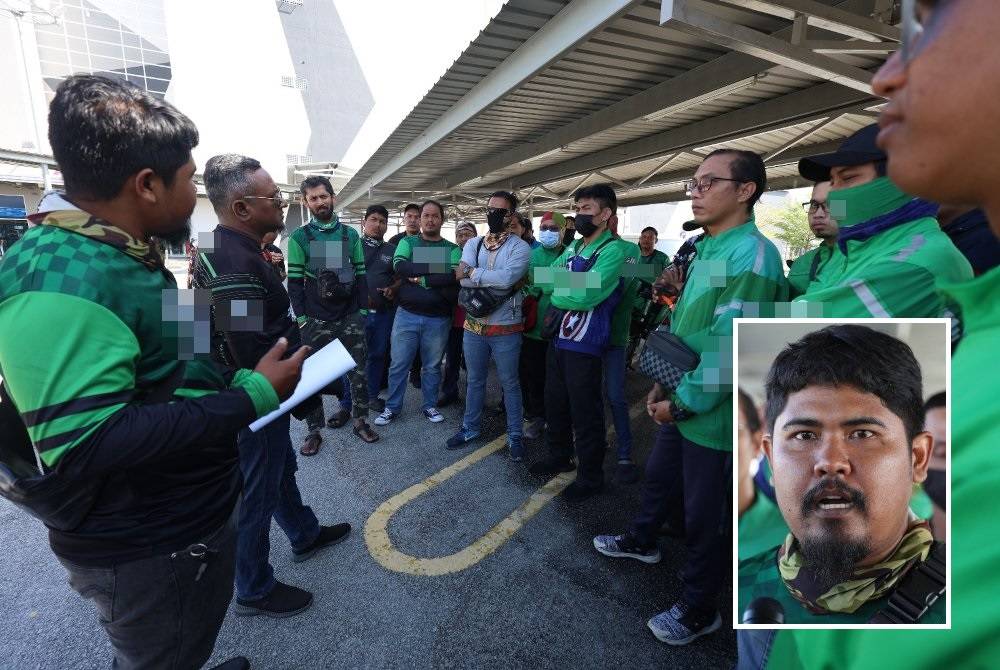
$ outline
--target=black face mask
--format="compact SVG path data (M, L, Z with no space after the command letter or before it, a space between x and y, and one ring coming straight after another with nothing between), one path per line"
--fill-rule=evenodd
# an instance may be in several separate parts
M927 477L923 485L924 489L933 502L942 510L946 510L946 496L947 474L945 470L939 470L929 469L927 472Z
M584 238L591 236L598 229L599 223L594 222L594 215L578 214L575 221L575 229Z
M575 236L575 230L573 229L567 228L564 232L562 240L562 245L569 245L573 240Z
M490 233L495 235L503 233L507 227L505 220L508 215L508 210L492 208L487 211L487 222Z

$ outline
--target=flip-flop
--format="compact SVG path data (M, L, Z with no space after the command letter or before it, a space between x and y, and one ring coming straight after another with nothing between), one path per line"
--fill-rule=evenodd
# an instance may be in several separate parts
M367 423L364 423L359 426L354 426L352 430L354 434L367 443L373 443L378 441L381 437L376 433L375 433Z
M312 456L317 454L320 449L320 446L322 442L322 437L317 433L313 433L306 437L304 445L300 450L300 454L304 456Z

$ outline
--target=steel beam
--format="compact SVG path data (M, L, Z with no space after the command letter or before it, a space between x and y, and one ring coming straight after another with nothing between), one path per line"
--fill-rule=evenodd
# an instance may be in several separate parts
M570 177L650 158L681 150L690 151L694 148L806 122L872 104L873 97L833 84L822 84L792 93L677 128L654 134L600 151L576 156L571 160L544 167L505 179L499 183L515 188L542 183L547 184Z
M449 108L417 138L411 142L363 183L341 197L341 204L345 207L445 138L454 131L528 80L587 37L637 4L641 0L575 0L540 28L513 53Z
M868 40L875 40L881 38L900 41L902 36L899 28L875 19L811 0L724 0L727 4L787 19L794 20L797 14L805 15L810 25L843 35Z
M863 92L870 92L872 73L802 47L745 26L732 23L708 11L713 6L702 0L662 0L663 14L670 17L665 25L695 37L709 41L752 56Z

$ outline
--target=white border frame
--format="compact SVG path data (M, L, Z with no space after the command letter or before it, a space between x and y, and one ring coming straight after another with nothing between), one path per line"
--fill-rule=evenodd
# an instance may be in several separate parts
M733 544L732 591L733 629L738 630L769 629L778 630L819 630L842 629L875 630L950 630L952 621L952 532L951 515L952 510L951 487L952 459L951 429L952 425L951 353L951 321L947 318L818 318L789 317L785 318L737 318L733 320L733 415L732 420L733 470L732 474L733 486L732 532ZM738 606L739 584L738 523L739 519L738 472L738 424L739 408L737 398L739 383L739 328L741 324L777 324L781 323L812 324L836 324L853 323L866 325L875 323L886 324L939 324L945 329L945 377L947 436L946 533L946 618L945 624L915 624L905 625L856 623L848 624L787 624L777 625L741 623L742 615Z

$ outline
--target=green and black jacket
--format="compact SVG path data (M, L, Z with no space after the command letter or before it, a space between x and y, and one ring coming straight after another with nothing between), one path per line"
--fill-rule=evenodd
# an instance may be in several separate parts
M238 430L277 407L279 399L266 379L258 373L220 369L208 359L182 360L182 348L192 351L191 318L178 309L176 282L163 266L142 262L115 241L88 234L83 230L109 226L70 206L41 216L42 224L30 229L0 262L0 373L47 473L55 470L72 479L103 481L103 493L83 523L71 532L49 531L54 553L82 565L106 566L179 550L220 526L232 512L241 488L235 441ZM163 313L179 315L164 320Z
M307 316L323 321L338 321L346 316L356 313L367 306L366 268L364 251L359 233L350 226L341 223L335 214L330 222L320 222L314 218L294 231L288 239L288 291L295 314L300 324ZM320 299L317 282L318 273L324 269L346 268L349 264L354 267L355 289L350 299L336 303Z

